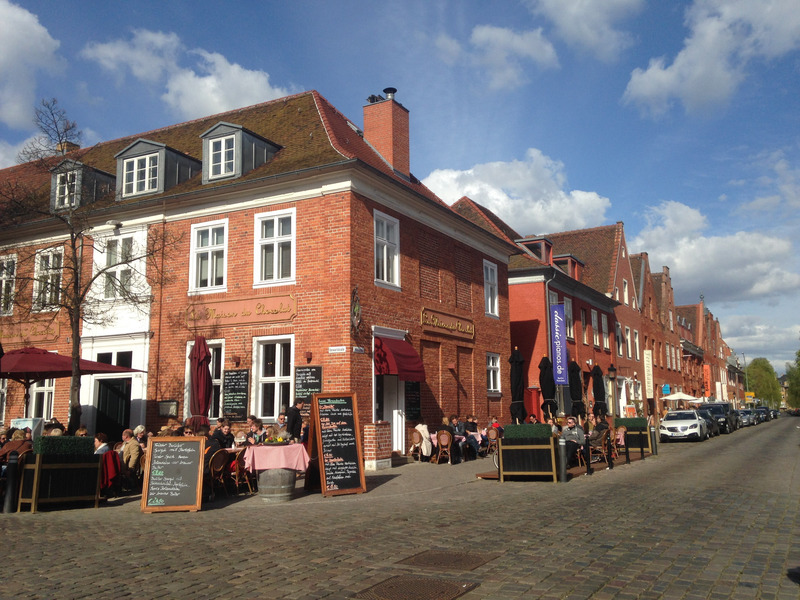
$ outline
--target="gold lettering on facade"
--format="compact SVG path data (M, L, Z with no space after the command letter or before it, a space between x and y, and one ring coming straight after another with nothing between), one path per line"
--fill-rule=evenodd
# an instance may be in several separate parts
M185 316L191 326L200 326L213 324L224 325L254 324L287 321L292 320L296 315L296 305L293 295L276 297L256 298L241 300L227 300L206 304L198 304L187 306Z
M473 339L475 334L475 327L472 321L455 316L423 308L421 312L421 324L424 328L435 332L448 334L467 339Z

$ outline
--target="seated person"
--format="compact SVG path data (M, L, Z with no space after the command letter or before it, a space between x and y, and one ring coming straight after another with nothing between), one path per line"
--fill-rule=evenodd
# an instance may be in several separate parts
M597 448L602 447L602 439L604 434L609 428L607 421L604 417L596 417L592 414L588 418L591 428L588 438L590 446Z
M140 459L142 455L142 450L131 429L125 429L122 433L121 464L121 472L123 479L123 488L134 489L138 486L138 478L140 467Z
M231 426L229 420L223 419L215 429L211 437L217 441L220 448L230 448L234 447L235 440L234 436L231 432Z
M566 419L566 427L561 430L561 438L565 440L566 446L567 467L577 466L578 462L577 452L583 447L585 440L584 430L577 424L576 417L571 416Z
M15 430L13 433L10 441L6 442L0 450L0 462L2 465L2 473L4 476L10 452L14 452L21 453L32 448L32 442L26 438L26 432L23 430Z
M251 445L256 445L263 444L267 436L267 432L264 427L261 419L256 418L251 422L250 429L247 435L247 443Z
M502 438L504 429L500 424L496 416L492 416L491 419L490 424L489 426L494 428L498 430L498 432Z
M459 445L455 438L456 432L449 419L446 417L442 417L442 423L436 430L437 433L444 430L449 432L451 436L451 444L450 451L452 464L458 464L461 460L461 454ZM438 451L438 444L437 446L437 453Z
M471 415L467 416L465 421L460 421L457 415L450 415L451 423L456 431L456 435L463 436L464 440L459 442L462 458L466 461L468 454L467 447L472 448L476 459L480 454L480 443L476 437L470 434L471 428L473 424L471 420ZM474 429L477 433L477 425L475 422Z
M429 461L432 453L432 444L429 430L426 424L421 422L414 427L419 432L422 438L420 446L421 460L425 460Z
M108 438L106 434L98 431L94 438L94 442L95 450L94 454L99 455L104 454L110 450L108 443Z

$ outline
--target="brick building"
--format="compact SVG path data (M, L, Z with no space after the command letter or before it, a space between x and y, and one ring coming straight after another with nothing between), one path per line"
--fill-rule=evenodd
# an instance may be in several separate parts
M244 372L247 411L270 422L295 399L297 367L320 367L322 392L356 392L359 420L364 430L368 468L387 466L392 452L405 452L409 431L419 419L436 424L446 415L474 413L482 420L507 410L509 335L507 264L514 247L457 214L418 181L410 171L409 114L388 87L385 97L371 95L365 108L363 131L313 91L67 152L38 183L57 201L65 173L110 185L110 192L96 202L82 201L89 221L84 272L114 264L105 320L82 326L82 357L132 366L145 372L128 378L84 377L82 400L86 425L113 429L145 423L150 430L189 416L188 358L196 334L205 337L211 350L214 391L209 418L226 412L225 372ZM65 245L66 237L52 217L33 225L25 221L0 233L0 260ZM7 349L32 344L68 353L63 327L45 337L11 324L20 320L12 307L0 316L0 334ZM36 416L65 418L64 381L54 381L52 406L39 408ZM148 301L135 309L112 291L126 285ZM164 246L138 263L113 258L137 248L150 248ZM10 386L5 418L20 416L19 391ZM21 174L17 168L0 171L0 179L8 184Z

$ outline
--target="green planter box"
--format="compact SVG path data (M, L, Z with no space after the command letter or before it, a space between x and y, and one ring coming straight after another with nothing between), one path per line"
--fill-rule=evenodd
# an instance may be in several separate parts
M555 439L549 426L540 424L532 425L510 425L505 428L503 439L499 440L500 482L505 481L506 477L515 475L538 476L546 476L551 477L555 483L558 479L558 469Z
M645 452L652 454L652 449L650 443L650 433L646 418L639 417L633 418L618 418L614 420L614 427L626 426L627 432L627 443L630 451L639 451L641 445Z

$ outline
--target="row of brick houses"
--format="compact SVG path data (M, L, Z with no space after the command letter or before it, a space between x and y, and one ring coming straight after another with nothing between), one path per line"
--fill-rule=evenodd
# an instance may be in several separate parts
M527 411L542 414L538 362L550 353L548 311L554 304L565 307L568 357L579 365L586 390L593 367L600 366L614 396L614 414L652 413L669 390L728 399L742 397L737 370L719 333L719 325L704 306L674 307L668 269L652 275L646 253L629 257L622 224L528 238L518 234L495 215L466 197L450 208L415 178L410 169L409 114L389 87L364 105L363 131L314 91L83 148L63 147L63 154L0 171L0 202L5 202L6 216L0 236L0 339L6 351L30 345L69 355L73 349L64 295L84 284L80 346L82 357L140 370L127 376L84 376L80 399L83 421L91 430L117 435L124 428L142 423L152 430L189 416L189 357L196 335L209 343L214 391L209 418L226 413L225 373L244 374L246 411L270 422L295 399L297 369L315 367L321 375L321 392L355 392L368 469L388 466L392 452L405 453L411 428L421 420L434 425L451 413L510 419L509 356L516 346L524 356ZM7 425L14 417L68 418L69 380L49 380L35 384L27 407L20 386L2 382L0 417ZM11 210L23 198L32 210ZM560 408L569 409L559 389Z

